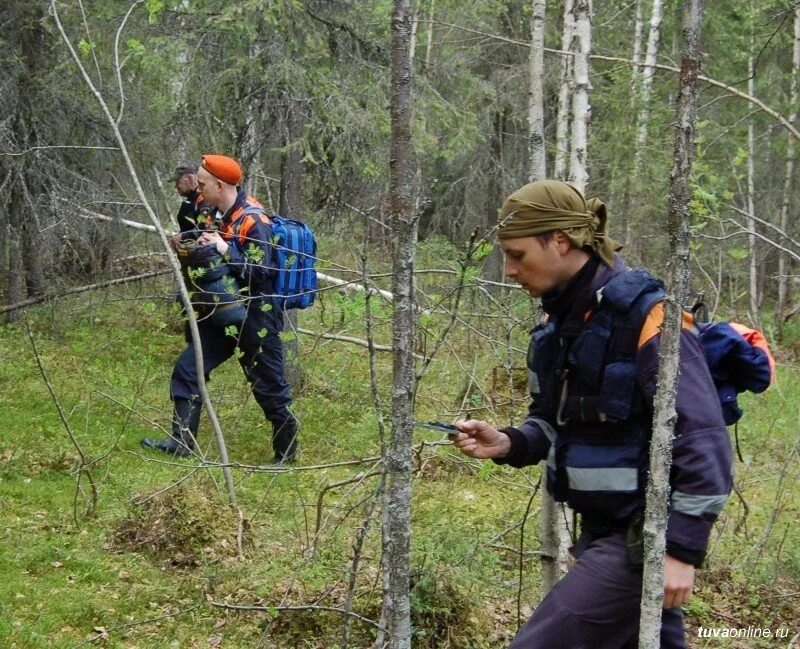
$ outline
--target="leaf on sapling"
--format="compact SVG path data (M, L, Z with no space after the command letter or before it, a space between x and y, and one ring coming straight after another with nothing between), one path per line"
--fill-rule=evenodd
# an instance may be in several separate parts
M133 56L140 58L144 56L146 52L145 46L137 39L131 38L126 41L126 45L130 51Z
M164 8L164 4L163 0L146 0L145 6L148 12L148 19L151 24L156 23L158 20L159 15Z
M479 262L486 258L492 251L493 247L493 244L487 241L481 240L475 248L471 259L475 262Z
M93 49L93 45L85 39L81 39L78 43L78 50L83 58L87 58Z
M740 261L748 258L749 253L746 249L738 248L732 248L727 251L730 256L735 260Z

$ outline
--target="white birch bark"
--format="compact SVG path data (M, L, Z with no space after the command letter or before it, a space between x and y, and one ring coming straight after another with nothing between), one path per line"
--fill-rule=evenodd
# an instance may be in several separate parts
M248 98L245 116L246 121L245 129L240 148L240 157L245 166L246 174L244 182L244 189L250 195L257 195L257 189L258 173L260 165L260 148L259 135L261 131L261 113L258 94L254 93ZM252 43L249 47L249 59L256 60L260 57L261 49L258 44Z
M427 75L430 71L433 37L434 24L435 0L430 0L430 3L428 15L428 23L427 38L425 56L422 67L422 73Z
M790 111L788 120L793 126L797 119L797 110L800 99L798 92L798 82L800 75L800 3L795 7L794 30L793 63L790 83ZM783 232L787 232L789 221L789 212L794 166L795 145L794 138L790 137L787 147L784 183L780 217L780 228ZM778 289L778 298L776 310L776 323L778 338L782 338L783 328L783 318L788 294L789 280L788 276L789 262L786 253L780 253L778 263L779 284ZM784 247L788 246L785 238L780 243Z
M677 417L675 407L678 379L682 308L688 290L689 270L689 204L691 196L690 176L693 153L697 102L697 79L701 61L700 40L703 0L685 0L682 29L683 41L681 71L676 113L676 135L673 167L670 175L668 205L668 228L670 251L666 277L668 296L665 305L665 319L661 335L661 351L654 408L653 430L650 448L650 470L647 488L644 528L644 564L639 641L639 649L655 649L659 648L664 582L664 562L666 543L667 509L674 428Z
M591 49L591 34L592 0L575 0L573 9L574 23L574 31L570 50L573 54L573 77L574 85L572 101L572 135L570 151L569 182L583 193L588 182L587 161L587 139L590 114L589 92L590 88L589 73L589 56Z
M532 0L530 64L529 69L529 182L546 178L543 107L544 45L544 20L546 4L545 0ZM541 593L543 598L567 570L568 562L569 530L563 523L565 516L561 507L557 505L546 489L541 489L542 501L539 519L540 533L541 579Z
M546 0L533 0L532 5L531 30L531 40L529 64L529 90L528 101L529 109L528 113L529 131L529 182L546 178L546 164L544 130L543 86L544 68L544 33Z
M663 0L653 0L647 45L638 96L640 109L637 118L636 155L634 178L641 163L642 151L648 135L649 109L649 103L652 93L653 80L655 75L660 38L660 31L664 13Z
M414 376L413 341L414 312L413 297L413 263L417 234L417 218L412 206L412 175L410 122L412 106L409 50L411 29L409 0L395 0L391 22L392 36L392 79L390 165L390 208L393 226L393 266L392 291L394 296L393 331L393 349L392 435L386 461L386 488L384 506L383 556L384 584L383 619L386 625L386 636L389 649L411 649L410 580L412 441Z
M561 76L559 90L558 108L556 122L556 146L555 150L553 178L566 181L569 156L568 134L572 99L572 73L573 61L571 56L562 55L561 62ZM562 42L562 51L569 51L572 40L574 28L573 5L575 0L565 0L564 7Z
M419 25L419 17L421 0L415 4L412 16L410 41L409 48L409 64L413 75L417 36Z
M758 268L756 254L756 229L754 199L755 185L755 156L754 133L754 121L752 117L748 120L747 151L747 214L749 266L750 317L753 324L758 327L760 322L759 313L759 307ZM750 52L748 58L748 93L752 96L754 89L754 50L755 46L754 35L751 31Z
M639 88L639 81L641 73L640 66L642 51L643 15L642 6L642 0L635 0L634 33L632 60L633 64L631 78L631 96L633 100L638 96Z

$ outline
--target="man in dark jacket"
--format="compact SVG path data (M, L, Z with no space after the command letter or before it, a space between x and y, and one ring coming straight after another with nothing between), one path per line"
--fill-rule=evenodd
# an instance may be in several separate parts
M271 227L262 206L238 187L243 175L237 161L225 156L206 155L197 174L198 188L205 200L215 206L222 230L206 230L196 239L199 246L213 245L236 280L246 301L246 313L241 320L236 309L221 303L198 322L205 375L236 353L258 403L272 425L274 458L277 463L294 462L297 448L297 421L291 411L291 395L285 375L282 343L279 335L283 325L283 314L279 303L274 297L273 281L276 271ZM183 457L193 452L200 417L201 403L193 346L191 342L178 358L172 374L171 395L175 409L171 439L160 440L144 439L142 445ZM192 235L187 231L182 238Z
M195 230L204 225L205 216L211 206L204 201L197 187L197 179L198 167L190 165L182 165L177 167L169 180L173 182L177 193L182 199L178 213L176 217L180 233Z
M517 427L497 429L483 420L458 420L455 444L468 456L521 467L547 460L547 487L557 501L565 502L581 516L581 536L572 551L578 561L545 598L511 645L512 649L579 647L610 649L637 647L639 602L642 589L641 524L647 478L653 401L658 366L663 292L660 282L642 270L629 271L615 252L620 247L605 234L606 208L597 199L587 202L573 187L558 181L540 181L521 188L506 200L500 212L499 236L505 256L505 272L533 296L541 299L548 321L534 329L528 361L532 400L527 418ZM710 530L731 489L732 452L716 390L697 337L685 325L681 338L680 377L676 406L678 417L675 431L665 566L661 647L685 648L681 606L690 600L696 570L703 562Z

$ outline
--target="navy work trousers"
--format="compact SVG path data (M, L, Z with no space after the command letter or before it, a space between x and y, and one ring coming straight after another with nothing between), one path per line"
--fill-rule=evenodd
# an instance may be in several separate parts
M276 430L281 428L289 420L294 420L290 411L291 395L285 372L282 343L277 333L268 333L262 337L248 330L253 328L250 315L238 329L242 331L241 336L226 335L226 326L237 325L235 311L216 314L198 322L203 359L204 373L207 380L212 371L235 353L237 346L242 352L238 359L251 386L254 397L266 416ZM199 400L199 390L194 348L191 342L178 358L173 370L171 381L171 399Z
M636 649L638 642L640 602L642 585L642 568L632 565L628 560L624 534L619 533L594 539L584 533L572 551L577 560L566 576L554 586L510 645L508 649ZM676 607L662 611L661 649L685 649L682 609Z

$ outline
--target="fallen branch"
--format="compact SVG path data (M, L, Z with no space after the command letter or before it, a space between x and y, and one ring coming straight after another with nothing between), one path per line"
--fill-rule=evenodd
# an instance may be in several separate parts
M86 219L98 220L102 221L118 223L134 229L156 233L157 231L154 226L126 219L119 217L115 218L88 210L86 208L78 207L77 216Z
M336 612L353 618L359 620L376 628L381 628L378 623L366 617L338 607L318 605L278 606L270 606L248 605L228 604L212 601L208 603L215 607L229 610L254 611L271 613L277 611L321 611Z
M66 296L133 282L167 274L172 270L158 270L142 274L109 280L85 286L66 289L58 293L52 293L45 295L28 299L14 304L0 306L0 314L25 308L40 303L61 298Z
M318 272L317 273L318 280L323 282L343 288L347 290L352 290L364 292L368 292L373 295L379 295L387 300L391 302L393 298L392 292L375 288L368 288L363 285L361 279L357 279L346 281Z
M358 345L369 349L370 345L369 341L354 337L328 333L320 333L301 328L297 328L297 332L307 335L321 338L346 342ZM374 344L373 346L376 351L388 352L392 352L393 348L388 345ZM419 359L423 359L423 356L415 353L414 356Z

